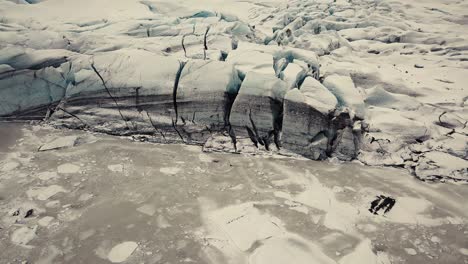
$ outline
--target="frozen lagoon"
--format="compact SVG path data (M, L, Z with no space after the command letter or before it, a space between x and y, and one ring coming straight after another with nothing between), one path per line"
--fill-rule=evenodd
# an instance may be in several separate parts
M115 262L136 263L323 263L468 263L468 210L466 185L449 183L445 184L421 182L402 169L370 167L354 163L339 164L279 156L259 156L219 153L206 153L196 146L155 144L138 142L123 138L72 130L59 130L44 126L25 124L0 123L0 241L1 263L108 263ZM394 207L386 214L372 214L367 210L379 194L396 199ZM44 144L66 136L75 136L76 140L66 148L38 151Z

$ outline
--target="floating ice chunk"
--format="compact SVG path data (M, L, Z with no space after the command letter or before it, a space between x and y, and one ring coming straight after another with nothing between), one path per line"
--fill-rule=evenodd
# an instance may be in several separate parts
M45 227L49 226L49 225L54 219L55 218L50 216L46 216L42 218L38 221L39 226Z
M378 263L385 264L391 264L390 260L387 254L382 252L374 253L370 239L366 239L357 246L354 251L340 259L339 264L357 264L355 263L364 264L374 264Z
M82 193L78 199L78 201L87 201L94 197L94 195L89 193L83 193L83 195Z
M58 173L65 174L71 174L78 173L80 170L80 166L69 163L59 165L57 169Z
M39 151L44 151L58 149L69 147L73 147L75 145L78 138L77 136L64 136L66 137L61 137L53 140L43 145L39 148Z
M137 248L138 246L139 245L135 242L131 241L127 241L113 247L107 256L109 261L113 263L120 263L126 261Z
M156 210L154 206L155 205L150 204L146 204L142 206L138 208L137 207L137 211L147 215L152 216L155 214Z
M170 175L174 175L180 172L181 170L181 168L171 167L163 167L165 168L160 168L160 172L164 174Z
M12 162L8 162L4 164L3 165L1 169L1 171L2 171L6 172L11 171L17 168L20 164L18 162L14 162L14 161Z
M405 252L409 255L416 255L417 253L415 249L411 248L404 248Z
M57 172L45 171L46 172L42 172L38 174L37 175L37 176L40 180L45 181L52 179L58 178L58 176Z
M11 236L11 240L14 244L29 248L32 248L32 246L28 246L27 244L34 239L37 235L36 236L37 225L35 226L29 227L25 226L18 229L13 232Z
M272 238L262 243L262 245L249 257L249 263L254 264L282 264L286 263L303 264L334 264L336 263L322 252L318 247L300 239L295 237L289 238L288 236L283 238Z
M85 240L94 235L97 232L93 229L89 229L89 230L84 231L79 234L79 239L82 240L80 241Z
M167 228L171 227L171 225L166 218L162 215L158 215L157 219L155 220L157 220L157 224L158 228L164 229Z
M108 165L107 167L110 171L115 172L123 172L124 170L124 166L121 164L115 164L113 165Z
M60 206L60 201L56 200L52 200L54 201L47 202L45 206L48 208L56 208Z
M50 185L52 186L42 187L37 187L30 189L26 192L28 198L33 199L33 198L39 200L43 201L47 200L58 193L64 192L68 191L62 187L58 185Z
M267 215L260 213L259 210L254 207L252 203L243 204L227 207L214 212L209 215L209 218L219 226L233 241L241 250L245 251L249 250L256 241L260 241L269 237L280 235L285 232L281 227L279 220Z

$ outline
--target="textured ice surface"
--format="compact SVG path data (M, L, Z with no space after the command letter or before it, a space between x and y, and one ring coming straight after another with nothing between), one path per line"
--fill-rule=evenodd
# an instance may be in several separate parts
M321 162L275 155L229 155L222 153L201 153L201 148L196 146L155 144L75 130L55 129L45 126L23 125L0 157L0 166L14 162L22 165L0 171L0 236L5 238L0 246L4 262L25 261L39 263L150 263L154 261L165 263L284 263L290 261L297 263L413 263L418 264L463 263L466 258L467 205L464 198L468 195L464 185L424 183L412 177L404 169L368 167L353 163L342 164L325 161ZM37 151L46 141L74 135L90 143L46 151ZM373 214L368 210L376 197L381 195L395 199L395 206L385 214ZM50 170L61 164L79 164L79 173L62 174ZM123 172L110 171L108 166L123 165ZM11 130L10 126L0 126L1 134ZM434 160L438 156L427 156Z

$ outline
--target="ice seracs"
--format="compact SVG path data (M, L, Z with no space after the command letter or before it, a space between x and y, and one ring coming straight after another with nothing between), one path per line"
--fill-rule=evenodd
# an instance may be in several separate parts
M249 137L257 146L261 145L268 149L274 144L279 148L281 143L280 135L282 127L283 111L283 98L288 88L286 83L272 74L265 74L252 71L247 74L233 103L229 118L230 124L234 130L236 137Z

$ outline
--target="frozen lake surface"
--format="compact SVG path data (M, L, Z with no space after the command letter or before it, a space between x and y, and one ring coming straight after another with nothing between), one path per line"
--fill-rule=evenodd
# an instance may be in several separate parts
M0 123L0 168L0 263L231 263L235 264L314 263L468 263L468 210L466 185L449 183L426 183L419 181L402 169L367 167L356 163L338 164L297 159L281 156L256 156L216 153L204 153L199 146L165 145L137 142L130 139L70 130L59 130L44 126ZM369 211L372 202L381 196L395 199L395 204L384 214L384 208L374 214ZM59 144L45 144L66 138ZM41 151L51 146L58 148Z

